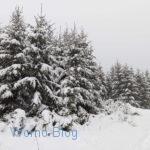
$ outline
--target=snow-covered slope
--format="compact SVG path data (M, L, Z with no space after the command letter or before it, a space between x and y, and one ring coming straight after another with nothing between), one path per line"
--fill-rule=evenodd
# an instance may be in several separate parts
M5 132L0 134L0 150L51 150L49 149L56 150L64 149L67 150L150 150L150 110L134 109L133 107L131 111L137 112L132 115L124 118L118 113L115 113L111 115L107 116L103 114L96 116L91 117L89 122L83 126L76 126L78 136L76 140L74 140L70 137L56 137L42 137L38 138L34 137L13 137L11 132ZM1 122L1 129L3 128L3 124Z

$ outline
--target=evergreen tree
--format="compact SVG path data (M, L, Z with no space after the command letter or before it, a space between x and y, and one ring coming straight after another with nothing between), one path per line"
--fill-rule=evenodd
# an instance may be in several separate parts
M102 99L102 100L106 100L108 98L107 94L108 95L107 87L107 83L105 73L104 73L102 68L99 64L98 69L98 78L97 78L99 82L98 81L97 86L101 87L100 88L100 95Z
M125 65L124 64L123 68L122 72L123 71L122 87L122 92L121 96L125 102L127 102L136 106L138 106L138 102L137 104L136 99L138 95L136 83L136 81L134 77L134 72L132 68L129 68L129 66Z
M57 78L56 65L52 63L54 59L52 53L54 49L53 38L53 30L52 25L48 23L43 15L39 15L41 16L35 17L35 26L31 26L29 31L28 34L28 38L27 38L29 42L27 47L24 52L26 56L28 64L28 73L30 77L30 78L27 79L35 78L31 81L35 83L36 83L32 88L32 94L30 93L32 96L31 110L30 113L34 115L39 108L40 107L42 103L43 104L49 107L50 110L58 111L59 103L59 98L54 93L58 90L59 86L55 81ZM31 90L29 87L29 92L31 92Z
M147 84L147 88L148 100L149 101L148 104L148 108L150 108L150 75L149 71L146 71L145 74L145 76Z
M111 70L107 77L107 83L108 97L112 99L117 100L119 99L125 102L132 103L130 104L137 105L135 100L136 100L137 95L137 91L136 82L134 77L134 73L132 68L130 68L126 65L122 66L121 64L117 63L111 68Z
M149 71L146 71L145 74L146 81L148 84L149 90L150 92L150 75Z
M16 97L16 93L15 84L21 77L21 73L24 67L22 64L25 62L24 56L22 54L23 49L24 51L25 45L25 41L26 33L25 35L26 26L23 20L22 14L22 10L20 8L16 8L11 17L11 18L10 22L8 26L2 30L2 32L0 36L0 104L1 108L0 109L0 113L2 114L13 109L17 107L21 104L18 100L19 98Z
M27 33L26 28L21 15L22 13L18 7L13 13L10 24L3 33L0 40L1 48L0 52L1 52L0 58L1 63L0 78L1 87L0 85L0 100L2 114L8 111L14 110L16 108L20 108L25 110L30 115L34 115L38 113L37 111L45 104L45 107L48 106L50 110L58 111L59 103L59 98L55 96L55 91L60 87L55 81L57 78L57 74L55 70L57 65L52 65L53 56L50 54L53 49L53 33L52 26L46 21L45 16L41 15L35 18L36 22L36 26L30 26Z
M148 79L149 80L148 74L145 74L141 72L140 73L139 69L135 75L137 88L138 90L138 95L136 99L138 102L140 106L141 107L145 108L149 108L150 106L150 87Z
M121 80L123 77L122 70L122 66L121 64L117 62L114 66L113 65L110 71L110 73L108 73L107 78L107 84L108 98L114 99L118 99L120 95L121 91L121 90L120 86L119 88Z
M92 113L96 113L97 111L97 106L100 106L100 99L101 101L100 91L101 89L99 85L99 76L98 67L94 61L93 50L90 46L89 42L87 40L87 35L82 31L81 33L77 33L76 29L75 28L69 32L67 29L63 35L62 46L64 59L63 63L65 75L61 79L60 81L61 87L58 93L58 95L62 97L63 104L64 110L63 114L75 114L79 115L78 112L82 110L82 112Z

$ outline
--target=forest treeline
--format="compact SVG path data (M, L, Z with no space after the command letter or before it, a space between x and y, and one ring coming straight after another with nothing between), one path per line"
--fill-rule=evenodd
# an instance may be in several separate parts
M27 116L38 116L43 110L47 109L52 112L52 111L61 116L75 115L79 119L79 123L84 123L85 121L82 117L86 114L96 114L104 108L102 104L105 100L112 99L115 101L121 101L137 107L149 109L150 107L150 73L147 71L134 70L131 66L121 64L118 62L111 67L110 71L105 73L100 65L96 63L93 53L93 49L87 35L83 30L79 31L75 27L72 29L66 29L59 34L55 33L54 26L46 20L45 16L41 14L36 16L34 25L25 23L21 8L16 8L12 14L8 25L0 28L0 117L11 112L18 108L22 109L26 112Z

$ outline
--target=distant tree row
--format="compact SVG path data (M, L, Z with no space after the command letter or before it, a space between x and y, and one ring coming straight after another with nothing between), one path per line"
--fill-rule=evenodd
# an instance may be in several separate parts
M121 65L121 64L117 62L111 69L107 76L106 75L107 97L108 95L107 99L112 98L110 99L119 100L129 103L137 107L148 108L150 108L150 75L148 71L144 72L142 72L139 70L135 71L130 67L126 65Z

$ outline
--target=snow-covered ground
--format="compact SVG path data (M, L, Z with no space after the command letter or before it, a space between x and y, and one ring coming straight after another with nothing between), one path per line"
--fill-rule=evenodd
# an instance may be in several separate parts
M67 138L66 137L62 138L62 137L58 138L54 137L42 137L38 138L32 137L13 137L11 133L12 132L5 132L0 134L0 150L54 150L58 150L62 149L69 150L150 150L150 110L135 109L136 114L129 116L126 118L122 119L120 115L117 113L107 116L103 114L91 117L89 122L86 125L82 126L76 126L77 132L77 136L78 134L77 140L72 140L71 136ZM135 115L138 113L140 115ZM1 129L2 127L2 122L1 124ZM134 109L133 107L132 110ZM127 121L122 121L125 120Z

